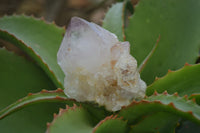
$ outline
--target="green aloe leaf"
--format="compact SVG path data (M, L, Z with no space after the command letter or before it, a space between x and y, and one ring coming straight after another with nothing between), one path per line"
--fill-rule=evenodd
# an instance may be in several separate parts
M153 47L159 35L160 35L160 40L159 45L157 49L153 55L149 60L146 66L140 76L149 84L153 81L156 76L163 76L167 71L169 69L175 70L183 66L185 62L191 63L195 63L198 56L200 44L200 25L199 27L200 19L199 15L200 9L200 1L194 0L140 0L134 11L134 15L130 19L129 26L125 30L126 40L131 43L131 52L133 56L137 59L139 64L141 63Z
M176 71L168 71L167 75L161 78L157 78L152 84L147 87L146 94L148 96L152 95L156 90L159 93L166 91L170 94L176 93L177 91L180 96L187 95L196 94L200 93L200 81L199 83L200 75L200 64L194 65L190 65L186 64L184 67Z
M126 2L121 2L114 4L109 10L106 15L103 22L103 27L113 33L117 35L118 39L121 41L123 41L125 37L124 32L124 18L125 8Z
M121 119L123 118L118 118L117 115L115 116L112 115L107 117L106 118L99 122L93 130L93 133L124 133L128 131L127 122L123 120Z
M131 130L130 133L161 133L174 133L176 127L179 119L179 117L174 115L170 113L163 112L159 112L154 114L143 118L141 121L134 125L133 125Z
M47 124L47 129L46 133L91 133L93 128L90 120L91 118L90 114L85 109L81 107L78 107L75 105L72 107L67 106L66 109L60 109L59 113L58 115L54 114L54 118L52 122Z
M30 93L25 97L16 101L16 102L10 105L4 109L0 111L0 119L1 119L10 114L29 105L32 105L37 103L46 102L61 102L66 103L72 105L74 105L71 103L76 102L75 100L67 98L68 97L64 94L62 89L58 89L53 91L42 90L41 92L33 94L34 93Z
M124 108L119 112L119 116L121 116L125 119L128 120L128 123L134 126L134 125L139 123L143 118L149 115L151 115L159 112L163 112L170 113L176 117L183 118L194 122L198 124L199 126L200 122L200 114L199 109L200 111L200 106L184 97L180 97L176 95L178 94L170 95L165 92L164 94L158 94L156 93L152 96L145 99L141 101L135 102L137 101L133 101L133 103L128 106Z
M69 99L64 93L62 89L58 89L53 91L42 90L41 92L37 93L30 93L25 97L21 99L18 100L12 104L5 108L0 111L0 119L1 119L11 114L12 113L24 108L31 105L41 103L63 103L71 106L74 102L75 103L78 105L80 105L81 104L83 108L85 108L90 114L91 117L92 115L92 119L93 125L95 125L101 120L107 116L111 114L111 112L106 111L104 107L100 107L96 104L87 102L81 103L73 99Z
M194 99L195 102L199 105L200 105L200 93L198 94L193 94L188 98L190 99Z
M64 75L57 63L57 52L61 43L65 30L56 26L53 24L48 24L43 21L44 20L35 19L31 17L21 16L4 16L4 17L0 19L0 39L7 41L15 45L20 48L37 62L41 67L49 76L58 88L63 88L63 85Z
M200 131L200 126L197 124L190 121L183 121L183 123L182 121L176 129L176 133L199 133Z
M0 49L0 92L1 90L0 97L0 110L1 110L13 102L26 95L30 92L37 92L44 88L55 89L54 85L45 73L38 66L22 57L15 54L4 49ZM52 113L57 111L57 109L61 104L50 104L47 103L35 105L19 111L1 120L0 121L0 132L5 133L43 133L46 128L46 122L51 119Z

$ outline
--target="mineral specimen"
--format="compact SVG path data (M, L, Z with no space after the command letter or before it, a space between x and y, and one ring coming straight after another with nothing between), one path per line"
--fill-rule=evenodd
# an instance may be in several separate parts
M132 99L139 99L143 98L145 94L146 86L145 82L140 79L139 73L137 69L137 62L134 57L131 57L129 47L130 47L129 42L119 42L116 36L108 31L93 23L87 22L87 21L77 17L73 17L71 20L57 55L58 59L58 63L61 67L65 74L64 85L65 89L64 91L66 95L70 98L74 98L78 101L94 101L100 105L104 105L108 110L115 111L120 110L122 106L126 106L130 103Z

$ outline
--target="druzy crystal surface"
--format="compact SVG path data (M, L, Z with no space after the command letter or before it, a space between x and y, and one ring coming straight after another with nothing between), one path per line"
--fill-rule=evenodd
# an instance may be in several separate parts
M120 110L122 106L126 106L130 103L132 99L139 99L143 98L145 94L146 86L145 82L140 79L139 73L137 69L137 62L134 57L131 56L129 48L130 46L128 42L119 42L116 36L108 31L93 23L87 22L87 21L77 17L73 17L69 25L59 50L57 55L58 59L58 63L62 69L65 74L64 85L65 89L64 91L66 95L70 98L74 98L78 101L94 101L100 105L104 105L108 110L115 111Z

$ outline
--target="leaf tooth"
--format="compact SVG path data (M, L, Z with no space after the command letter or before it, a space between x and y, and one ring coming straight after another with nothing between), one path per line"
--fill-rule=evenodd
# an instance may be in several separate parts
M66 110L68 110L70 108L69 105L66 105Z
M110 115L112 116L108 117L107 121L109 119L123 119L122 115L120 118L118 115L119 114L115 115Z
M185 100L188 100L188 95L184 95Z
M142 99L141 101L137 101L134 103L139 104L142 102L143 103L151 103L149 101Z
M119 116L117 115L116 115L111 118L114 119L115 119Z
M60 100L58 99L62 100L64 98L59 97L61 96L56 95L55 99L57 99Z
M157 90L156 92L155 90L154 95L157 96L158 94Z
M176 108L173 102L171 102L168 104L174 108Z
M192 111L188 111L189 114L193 115L193 112Z
M172 72L174 72L170 69L168 69L168 74Z
M114 115L111 115L109 116L104 119L105 121L112 118Z
M66 32L66 26L65 25L60 28L63 28ZM64 36L64 35L63 34L63 36Z
M54 118L55 118L62 115L63 113L68 111L71 110L76 110L78 107L76 104L72 104L74 105L71 107L67 105L66 104L66 109L60 108L59 107L59 112L57 116L54 112ZM80 109L82 107L80 106L79 106Z
M28 93L28 97L29 96L33 95L33 93Z
M159 80L160 78L156 76L155 79L155 81Z
M108 116L99 122L93 129L92 133L95 133L98 127L104 123L105 122L112 119L113 121L115 119L122 120L123 117L118 117L118 115L113 115L113 114L109 116Z
M78 107L77 106L74 102L73 105L72 110L74 110Z
M57 116L57 114L55 112L53 115L54 120Z
M191 63L190 65L187 61L184 65L185 66L191 66Z
M63 113L64 109L60 108L59 109L59 114L57 115L61 115Z
M64 91L60 88L59 88L54 92L62 92Z
M194 103L196 103L196 99L194 98L193 98L190 100Z
M42 89L41 93L47 93L48 91L46 89Z
M163 95L168 95L168 92L165 90L163 93Z
M178 92L175 92L173 95L177 97L178 97Z
M126 37L127 36L123 35L123 40L126 41Z
M46 124L48 129L50 127L51 123L47 122Z

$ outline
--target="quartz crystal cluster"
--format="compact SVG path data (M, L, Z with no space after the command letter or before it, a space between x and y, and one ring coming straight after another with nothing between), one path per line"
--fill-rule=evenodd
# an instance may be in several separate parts
M140 79L139 73L137 69L137 61L130 54L129 48L130 46L128 42L119 42L116 36L108 31L93 23L87 22L87 21L77 17L73 17L69 25L59 50L57 55L58 63L62 69L65 74L64 85L65 89L64 92L69 98L73 98L80 102L87 101L94 101L100 105L104 105L108 110L115 111L120 110L122 106L126 106L130 103L132 99L139 99L143 98L145 94L146 86L145 82Z

